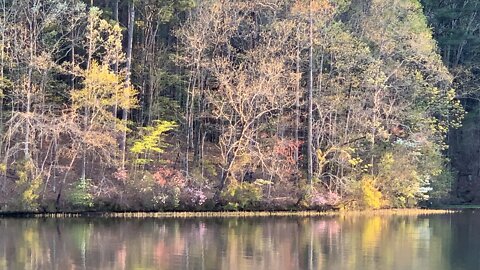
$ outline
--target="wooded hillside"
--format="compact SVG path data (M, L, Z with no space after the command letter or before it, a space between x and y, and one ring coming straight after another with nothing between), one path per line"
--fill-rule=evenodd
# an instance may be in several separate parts
M411 207L423 202L444 202L456 196L451 189L457 176L448 159L449 130L460 127L464 114L462 96L476 97L478 85L479 28L477 1L465 1L463 6L456 1L444 6L432 1L405 0L260 0L256 1L194 0L97 0L93 1L27 0L0 0L0 211L124 210L206 210Z

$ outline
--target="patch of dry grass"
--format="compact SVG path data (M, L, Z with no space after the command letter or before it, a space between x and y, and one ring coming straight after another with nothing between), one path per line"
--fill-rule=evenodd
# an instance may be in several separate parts
M460 210L415 209L384 209L382 210L345 211L276 211L272 212L264 211L213 212L94 212L66 213L48 213L24 215L28 217L45 218L63 218L86 217L119 218L206 218L213 217L218 218L241 217L301 217L342 216L340 217L349 216L415 216L458 213ZM0 217L13 216L10 214L0 214ZM21 214L16 214L17 217L21 217Z

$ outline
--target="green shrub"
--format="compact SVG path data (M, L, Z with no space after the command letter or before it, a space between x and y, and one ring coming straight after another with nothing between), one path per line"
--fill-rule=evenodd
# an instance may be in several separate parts
M430 187L426 191L427 196L428 194L428 198L431 202L438 203L447 202L450 198L451 193L452 185L454 181L455 177L453 172L452 172L451 168L446 167L439 175L432 178L430 182Z
M16 186L19 193L21 199L20 204L20 209L26 211L35 211L39 208L38 200L40 196L40 192L42 183L42 179L40 176L34 177L33 172L34 167L32 162L27 160L23 160L18 162L15 166L15 170L19 180L16 181Z
M233 183L228 187L226 191L222 193L222 198L228 202L230 206L236 206L229 210L236 210L236 208L244 209L250 207L256 206L261 200L263 195L262 187L264 183L263 181L256 181L252 183L245 182L239 183Z
M68 195L68 201L74 208L78 208L82 209L89 208L93 207L94 203L93 200L93 196L90 192L91 186L91 180L89 179L80 179L79 181L75 183L75 184Z
M438 145L427 141L422 143L403 140L397 140L389 150L383 153L382 157L378 165L378 173L376 176L376 187L380 190L391 207L414 207L420 202L427 200L430 191L434 188L436 195L448 193L449 189L448 183L441 183L446 180L441 175L444 170L445 160L440 150ZM447 174L445 177L449 178Z

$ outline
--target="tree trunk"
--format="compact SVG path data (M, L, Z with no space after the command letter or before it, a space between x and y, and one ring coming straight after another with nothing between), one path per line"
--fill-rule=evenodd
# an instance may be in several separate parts
M295 140L297 147L295 147L294 157L296 165L297 171L299 168L299 146L298 148L299 140L300 116L300 99L301 87L300 80L299 80L296 88L295 101L295 130L294 134ZM300 57L301 57L300 52L301 47L300 49L301 44L300 43L299 30L297 27L297 45L296 66L296 74L300 74L301 70Z
M71 36L71 62L72 70L74 70L75 66L75 34L74 29L72 29ZM71 85L71 89L73 92L75 85L75 75L72 71ZM72 21L72 28L73 26L73 19Z
M114 18L116 22L119 22L119 0L114 0L114 8L113 6L114 12Z
M35 15L32 15L32 21L30 27L30 58L29 62L27 82L24 87L26 87L26 111L27 117L30 117L31 103L32 77L33 73L34 57L36 32L35 25ZM26 161L30 159L30 123L29 119L26 123L25 145L24 152Z
M311 187L313 186L313 147L312 143L313 133L313 26L312 7L312 3L310 0L309 21L309 64L308 87L308 125L307 130L308 128L307 149L307 161L308 171L307 180Z
M115 0L114 3L113 9L114 15L114 20L118 23L116 24L120 25L119 16L119 0ZM116 55L115 60L114 69L114 73L118 75L119 71L119 64L118 55ZM118 111L118 100L116 96L116 100L113 113L114 116L117 117Z
M129 3L129 10L128 33L128 37L127 58L126 71L127 75L126 79L126 83L128 87L131 85L131 78L132 60L133 38L134 27L135 19L135 8L134 3ZM122 120L124 124L124 129L121 143L122 157L122 168L125 168L126 154L126 137L127 129L128 111L124 107L122 115Z
M3 10L2 22L1 31L2 29L1 36L1 44L0 48L2 48L0 51L0 80L4 80L4 66L5 52L3 48L5 47L5 29L6 21L5 23L6 13L6 9L5 0L3 0L2 3L2 12ZM4 125L3 120L3 99L2 95L5 93L0 92L0 135L3 134ZM1 152L2 141L1 139L0 142L0 150Z

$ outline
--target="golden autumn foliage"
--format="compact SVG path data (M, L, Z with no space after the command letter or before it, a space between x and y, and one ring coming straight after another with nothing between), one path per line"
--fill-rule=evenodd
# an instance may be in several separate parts
M133 87L126 85L124 81L105 64L101 65L94 61L89 69L84 71L83 76L83 88L79 90L73 91L71 95L73 103L73 109L77 110L81 108L88 108L95 114L100 114L104 116L112 116L110 109L116 106L123 109L131 109L137 106L137 101L136 96L138 93Z
M372 176L366 175L362 178L361 183L361 192L362 198L361 198L366 209L377 209L381 208L382 204L382 194L375 186L375 180Z

